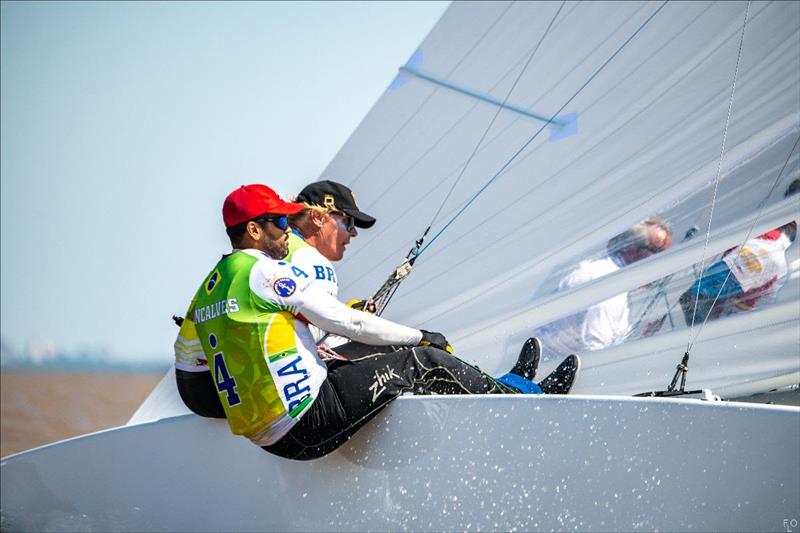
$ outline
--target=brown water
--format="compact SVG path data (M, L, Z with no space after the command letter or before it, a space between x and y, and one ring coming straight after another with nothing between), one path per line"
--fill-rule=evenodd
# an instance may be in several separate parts
M125 424L161 378L163 374L117 374L62 372L41 372L11 371L4 369L0 374L0 457L45 444L84 434Z

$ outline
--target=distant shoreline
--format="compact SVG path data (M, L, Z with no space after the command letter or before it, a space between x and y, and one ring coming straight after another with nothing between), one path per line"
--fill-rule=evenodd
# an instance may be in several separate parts
M94 365L78 364L72 365L68 364L48 365L23 364L17 365L0 365L0 372L43 373L104 374L104 375L113 374L148 374L165 373L172 365L171 364L100 364Z
M164 367L149 372L145 367L133 368L102 368L82 369L76 368L62 369L45 367L23 368L2 367L0 374L0 457L53 442L125 424L162 378Z

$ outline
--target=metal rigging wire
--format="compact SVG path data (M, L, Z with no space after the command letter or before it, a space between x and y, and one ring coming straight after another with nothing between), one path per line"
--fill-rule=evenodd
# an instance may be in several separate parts
M739 69L745 31L751 3L751 0L748 0L741 31L734 74L726 119L724 127L721 150L716 175L704 245L700 267L700 272L704 271L707 250L719 183L721 175L722 163L724 156L728 130L733 107L736 85ZM699 291L695 300L686 351L688 355L693 343L693 333L699 296ZM702 285L702 276L698 282Z
M650 108L653 104L652 103L638 110L631 118L614 130L610 131L606 136L599 140L587 150L562 166L560 170L552 174L543 181L533 186L521 194L508 204L504 206L501 211L510 207L523 201L545 183L553 179L568 169L579 160L600 146L607 140L617 134L617 132L625 128ZM688 77L691 73L700 68L701 63L698 64L662 92L659 98L664 95ZM531 156L544 145L539 145L523 156L519 157L515 163L518 164ZM660 134L663 136L669 136L671 131L674 131L683 126L683 121L679 120L668 130ZM483 224L489 219L498 214L500 211L491 212L491 216L484 219L473 225L466 233ZM668 41L663 44L654 54L661 50L679 36L688 26L677 33ZM704 108L708 101L696 105L693 111L686 114L687 118L692 116L698 110ZM621 162L620 165L624 163L635 159L644 149L632 154ZM709 52L704 59L710 57L723 45L721 44ZM547 212L546 210L537 213L536 218L542 219ZM429 258L442 252L446 246L428 255ZM700 16L704 14L710 8L705 8L695 19L692 23L696 22ZM516 232L508 232L497 244L503 240L510 238L511 234ZM584 109L584 113L599 101L595 100L594 102ZM620 83L613 85L609 92L616 90ZM751 21L763 11L763 9L754 15ZM599 179L608 174L603 174L597 177ZM653 194L648 200L656 196L658 194ZM630 76L629 73L623 80ZM736 36L733 33L731 37ZM360 249L357 253L364 249Z

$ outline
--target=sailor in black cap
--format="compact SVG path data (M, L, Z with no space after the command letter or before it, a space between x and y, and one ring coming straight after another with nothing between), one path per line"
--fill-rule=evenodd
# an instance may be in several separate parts
M353 190L342 184L328 180L313 183L305 187L293 200L304 205L305 209L289 219L292 230L289 240L289 252L286 259L313 277L315 282L319 283L334 296L338 296L338 280L332 262L341 260L350 241L359 235L358 230L372 227L377 220L359 209ZM364 302L360 300L348 304L363 308Z
M302 238L330 261L340 261L351 239L358 235L358 228L364 229L372 227L377 222L375 218L361 211L358 207L354 193L346 186L330 180L326 180L313 183L305 187L297 196L295 201L305 205L306 209L293 217L290 222Z

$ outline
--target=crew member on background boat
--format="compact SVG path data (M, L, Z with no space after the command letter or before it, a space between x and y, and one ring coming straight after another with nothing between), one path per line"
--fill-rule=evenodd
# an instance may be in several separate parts
M591 306L577 313L556 321L540 329L539 334L548 351L556 355L598 350L622 341L629 330L629 313L628 294L625 292ZM653 216L639 223L608 241L607 246L607 255L599 259L582 261L577 268L564 277L559 284L558 291L564 291L610 274L625 266L665 250L672 246L672 229L667 219L661 216Z
M788 269L785 253L797 236L797 221L791 222L746 241L743 245L726 250L720 260L710 265L680 298L681 305L687 325L698 323L741 312L748 312L774 302L787 277ZM785 192L784 198L800 192L800 177L791 183Z
M516 373L502 383L447 353L449 346L443 334L406 327L345 306L312 281L311 276L295 265L272 258L283 258L288 250L288 216L303 210L303 205L283 202L273 190L261 184L238 187L226 198L223 208L223 219L234 250L219 261L198 290L187 315L193 317L198 340L210 366L232 433L246 436L271 453L294 459L315 459L336 449L397 396L407 391L447 394L535 392L539 387ZM320 359L307 323L369 345L406 345L407 349L350 360L335 360L329 365ZM530 369L538 359L537 342L526 342L515 370ZM575 356L566 362L577 370L580 361Z

